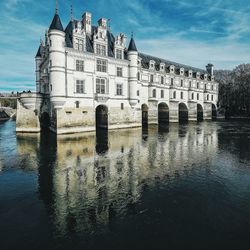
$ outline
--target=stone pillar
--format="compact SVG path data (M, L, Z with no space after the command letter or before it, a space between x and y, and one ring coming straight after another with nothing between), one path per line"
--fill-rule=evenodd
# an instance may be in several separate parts
M169 122L178 122L179 120L178 106L178 102L174 101L171 101L169 107Z
M157 102L153 101L155 102L149 102L148 118L148 124L158 124L158 107Z
M197 104L194 102L189 102L188 105L188 120L191 121L197 121Z
M211 103L204 103L204 120L212 120L212 107Z

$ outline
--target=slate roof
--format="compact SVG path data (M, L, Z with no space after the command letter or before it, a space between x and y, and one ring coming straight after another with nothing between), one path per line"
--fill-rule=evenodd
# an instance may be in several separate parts
M137 50L134 39L133 40L133 36L130 41L129 48L128 46L128 51L137 51Z
M197 68L182 64L171 61L170 61L163 59L148 55L143 53L139 53L139 57L142 59L141 63L143 68L148 69L149 69L149 64L150 60L151 60L155 61L155 65L156 69L159 69L160 67L160 63L165 63L167 69L172 65L176 67L177 69L175 70L179 70L181 68L183 68L188 71L188 70L192 70L194 72L200 72L202 74L208 73L205 70Z
M37 53L35 57L41 57L42 55L42 45L40 45L38 49Z
M49 29L52 30L52 29L62 31L64 31L59 15L56 13L53 19Z

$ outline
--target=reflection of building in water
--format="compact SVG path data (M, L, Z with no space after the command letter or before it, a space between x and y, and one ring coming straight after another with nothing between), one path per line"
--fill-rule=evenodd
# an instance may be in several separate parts
M53 208L51 211L57 231L62 236L68 231L91 232L96 228L104 230L116 215L120 218L126 215L128 208L132 208L140 199L145 185L150 188L155 185L156 179L166 183L168 178L174 178L186 173L194 167L212 161L213 157L217 150L217 127L210 124L205 123L200 125L181 126L175 125L169 127L169 132L158 132L156 127L149 127L147 134L139 129L126 130L117 132L110 132L106 153L96 154L96 142L94 134L69 138L60 136L52 143L41 145L40 152L46 151L46 157L38 152L40 165L39 176L39 190L42 198ZM22 147L25 143L21 142L22 154L29 146Z

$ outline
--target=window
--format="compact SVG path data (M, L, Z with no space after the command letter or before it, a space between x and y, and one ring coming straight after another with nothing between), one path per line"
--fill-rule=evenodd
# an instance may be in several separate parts
M82 80L77 80L76 83L76 93L80 93L81 94L85 92L85 82Z
M100 72L107 72L107 61L98 59L97 62L97 71Z
M191 98L193 101L194 99L194 93L192 93Z
M181 80L181 87L183 87L183 80Z
M197 89L199 89L199 82L197 82Z
M81 102L77 101L74 103L76 104L76 108L79 108L80 104L80 103Z
M52 91L52 84L50 84L50 91Z
M161 76L161 84L164 84L164 78L165 77Z
M118 77L122 77L123 75L123 71L121 67L117 67L117 75Z
M122 50L118 49L116 51L116 58L119 59L123 59L122 54Z
M75 41L75 49L80 51L84 51L84 41L81 39L76 38Z
M183 99L183 92L179 93L181 94L181 99Z
M84 61L78 60L76 60L76 71L78 71L83 72L84 70Z
M214 86L212 84L211 88L212 92L214 90Z
M50 60L50 67L52 67L52 60Z
M105 94L106 92L106 79L102 78L97 78L96 81L96 93L99 94Z
M207 95L207 99L209 102L209 95Z
M192 81L189 81L189 88L193 87L192 86Z
M154 89L153 92L153 98L156 98L156 89Z
M140 80L140 73L138 71L137 78L139 82Z
M121 110L124 110L124 103L121 103Z
M97 44L96 45L96 52L97 54L102 56L106 56L106 46L105 45Z
M137 96L140 96L140 92L141 91L137 90Z
M123 95L123 88L122 84L117 84L116 87L116 95Z
M161 90L161 98L164 98L164 90Z
M154 76L152 75L150 75L150 83L153 83L154 79Z
M199 100L199 93L197 93L197 100Z
M207 89L207 85L206 83L204 87L205 89L206 91Z
M174 91L173 94L173 99L176 99L176 91Z
M213 102L213 95L211 95L211 99Z
M171 78L171 86L175 85L174 84L174 80L175 79Z

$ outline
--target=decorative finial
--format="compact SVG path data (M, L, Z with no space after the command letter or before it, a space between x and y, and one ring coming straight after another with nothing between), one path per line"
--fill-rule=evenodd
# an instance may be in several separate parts
M108 30L111 31L111 19L108 19Z
M71 21L75 20L74 19L73 10L73 3L72 2L74 1L71 1Z
M133 30L131 33L131 38L135 37L134 36Z
M55 10L57 15L58 13L58 0L56 0L56 9Z

